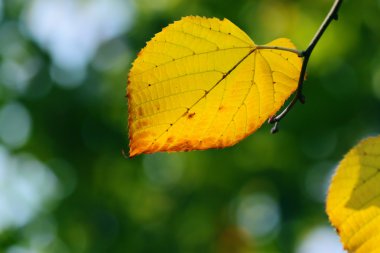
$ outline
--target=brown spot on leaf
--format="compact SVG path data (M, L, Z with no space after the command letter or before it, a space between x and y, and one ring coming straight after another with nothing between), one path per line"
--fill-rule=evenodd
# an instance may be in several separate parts
M170 137L167 139L167 143L172 143L174 141L174 137Z
M148 125L149 125L148 121L144 120L140 120L142 121L138 121L137 125L136 123L137 128L142 128L147 126Z
M193 148L193 147L190 141L185 141L181 142L172 147L172 150L177 151L185 151L192 150Z
M221 140L220 138L217 142L216 147L218 148L222 148L226 146L223 142L222 138Z
M144 139L150 136L152 136L152 132L148 131L143 131L136 133L133 137L137 140Z
M187 116L189 120L190 119L194 117L195 116L195 112L191 113L190 112Z
M152 145L149 150L149 153L153 153L159 151L160 149L160 145L157 143L156 143Z
M221 105L222 106L219 106L218 110L221 111L225 108L225 107Z
M143 116L143 112L142 107L139 107L138 110L138 116Z
M149 145L149 142L148 142L144 140L137 140L139 141L135 141L131 142L130 147L130 151L129 156L132 157L136 156L137 155L145 152L146 150L143 148Z
M143 146L148 144L148 142L144 141L137 141L133 142L130 146L131 149L136 149L134 150L139 149L141 148L139 147L143 147Z
M211 137L203 139L200 143L202 146L203 147L213 146L215 144L216 140L215 138L209 138Z

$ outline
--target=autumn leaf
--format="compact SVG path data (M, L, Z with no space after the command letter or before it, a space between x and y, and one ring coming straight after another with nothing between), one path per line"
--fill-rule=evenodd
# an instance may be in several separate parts
M348 153L340 163L332 180L328 194L326 210L332 224L336 229L339 234L345 249L350 252L361 253L369 253L380 252L380 159L380 136L369 138L361 142Z
M277 47L295 49L294 45L287 39L281 38L259 47L241 30L227 19L206 18L189 16L168 26L155 36L138 55L129 73L127 89L129 116L130 156L161 151L176 151L199 150L211 148L221 148L233 145L255 131L271 116L275 114L297 87L302 61L295 52L273 49Z

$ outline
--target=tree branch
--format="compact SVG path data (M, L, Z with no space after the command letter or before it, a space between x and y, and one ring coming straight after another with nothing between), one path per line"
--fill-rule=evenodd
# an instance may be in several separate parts
M271 124L275 124L271 130L272 134L278 132L278 125L281 119L283 119L286 115L293 107L299 100L302 104L305 103L305 98L302 92L304 80L305 80L306 68L313 50L325 31L332 21L338 19L338 13L342 3L343 3L343 0L335 0L335 1L328 14L327 15L305 51L300 52L299 56L304 58L301 69L297 88L296 93L288 105L284 109L282 112L275 116L273 116L267 121Z

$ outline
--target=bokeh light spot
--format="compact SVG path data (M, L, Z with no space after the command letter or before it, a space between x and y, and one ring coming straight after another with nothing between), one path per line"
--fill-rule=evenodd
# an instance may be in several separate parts
M102 45L99 49L97 54L92 63L95 68L100 71L105 72L121 72L125 71L125 66L131 61L131 56L129 51L125 43L120 39L116 39Z
M8 21L0 26L0 56L2 59L0 66L0 81L7 89L21 93L25 91L31 80L41 68L41 60L29 50L27 42L24 39L21 32L19 23L11 21Z
M18 148L22 146L26 143L29 138L31 131L32 124L32 120L27 110L24 106L19 103L15 102L11 102L0 109L0 139L11 148Z
M325 252L344 253L343 247L340 242L338 235L334 232L332 228L325 226L319 226L308 233L299 245L296 252L299 253L320 253Z
M1 22L3 14L3 5L2 0L0 0L0 22Z
M236 216L238 226L246 230L252 237L257 238L262 238L267 236L274 231L279 226L280 218L280 212L279 207L276 201L269 195L261 193L257 193L243 197L238 205Z
M56 178L45 165L29 155L11 156L5 148L0 145L0 231L12 227L17 227L22 226L29 222L33 217L45 207L49 200L54 199L58 194L57 190L58 182Z
M30 2L29 8L24 14L24 19L28 30L32 38L36 40L40 46L47 50L50 54L54 63L60 68L69 71L77 69L84 69L95 54L99 46L106 41L118 36L129 28L133 19L134 9L130 1L111 0L78 1L72 0L35 0Z
M166 154L158 153L156 154L152 154L144 157L143 165L144 167L144 171L149 180L150 180L154 183L161 185L170 185L174 184L181 178L183 171L184 164L183 164L182 160L178 154Z
M0 67L0 71L1 81L9 87L11 87L15 88L19 90L23 90L25 88L28 77L27 73L23 67L19 64L13 61L8 61L3 62Z
M19 246L14 246L10 247L7 251L7 253L37 253L36 251L29 249L25 247Z
M53 80L61 87L69 89L78 87L84 80L86 77L86 70L83 68L78 68L70 70L63 69L53 64L50 68L50 75Z

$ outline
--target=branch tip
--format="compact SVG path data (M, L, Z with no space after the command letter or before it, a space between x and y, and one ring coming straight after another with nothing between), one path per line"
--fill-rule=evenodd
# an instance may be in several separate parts
M281 119L283 119L296 103L298 100L301 104L305 104L305 97L302 92L303 84L306 74L306 70L308 62L313 50L320 39L331 22L333 20L338 20L338 13L343 0L335 0L329 12L316 33L309 44L306 50L299 51L297 50L292 50L281 48L283 50L290 51L298 54L299 57L303 58L301 69L295 96L293 98L283 110L279 114L271 116L268 121L269 124L274 124L273 128L271 129L271 133L275 133L278 132L278 125ZM264 46L261 48L268 48L274 49L270 47ZM275 49L280 49L279 47Z
M271 134L274 134L278 132L279 130L278 126L278 122L273 123L275 124L271 129Z

